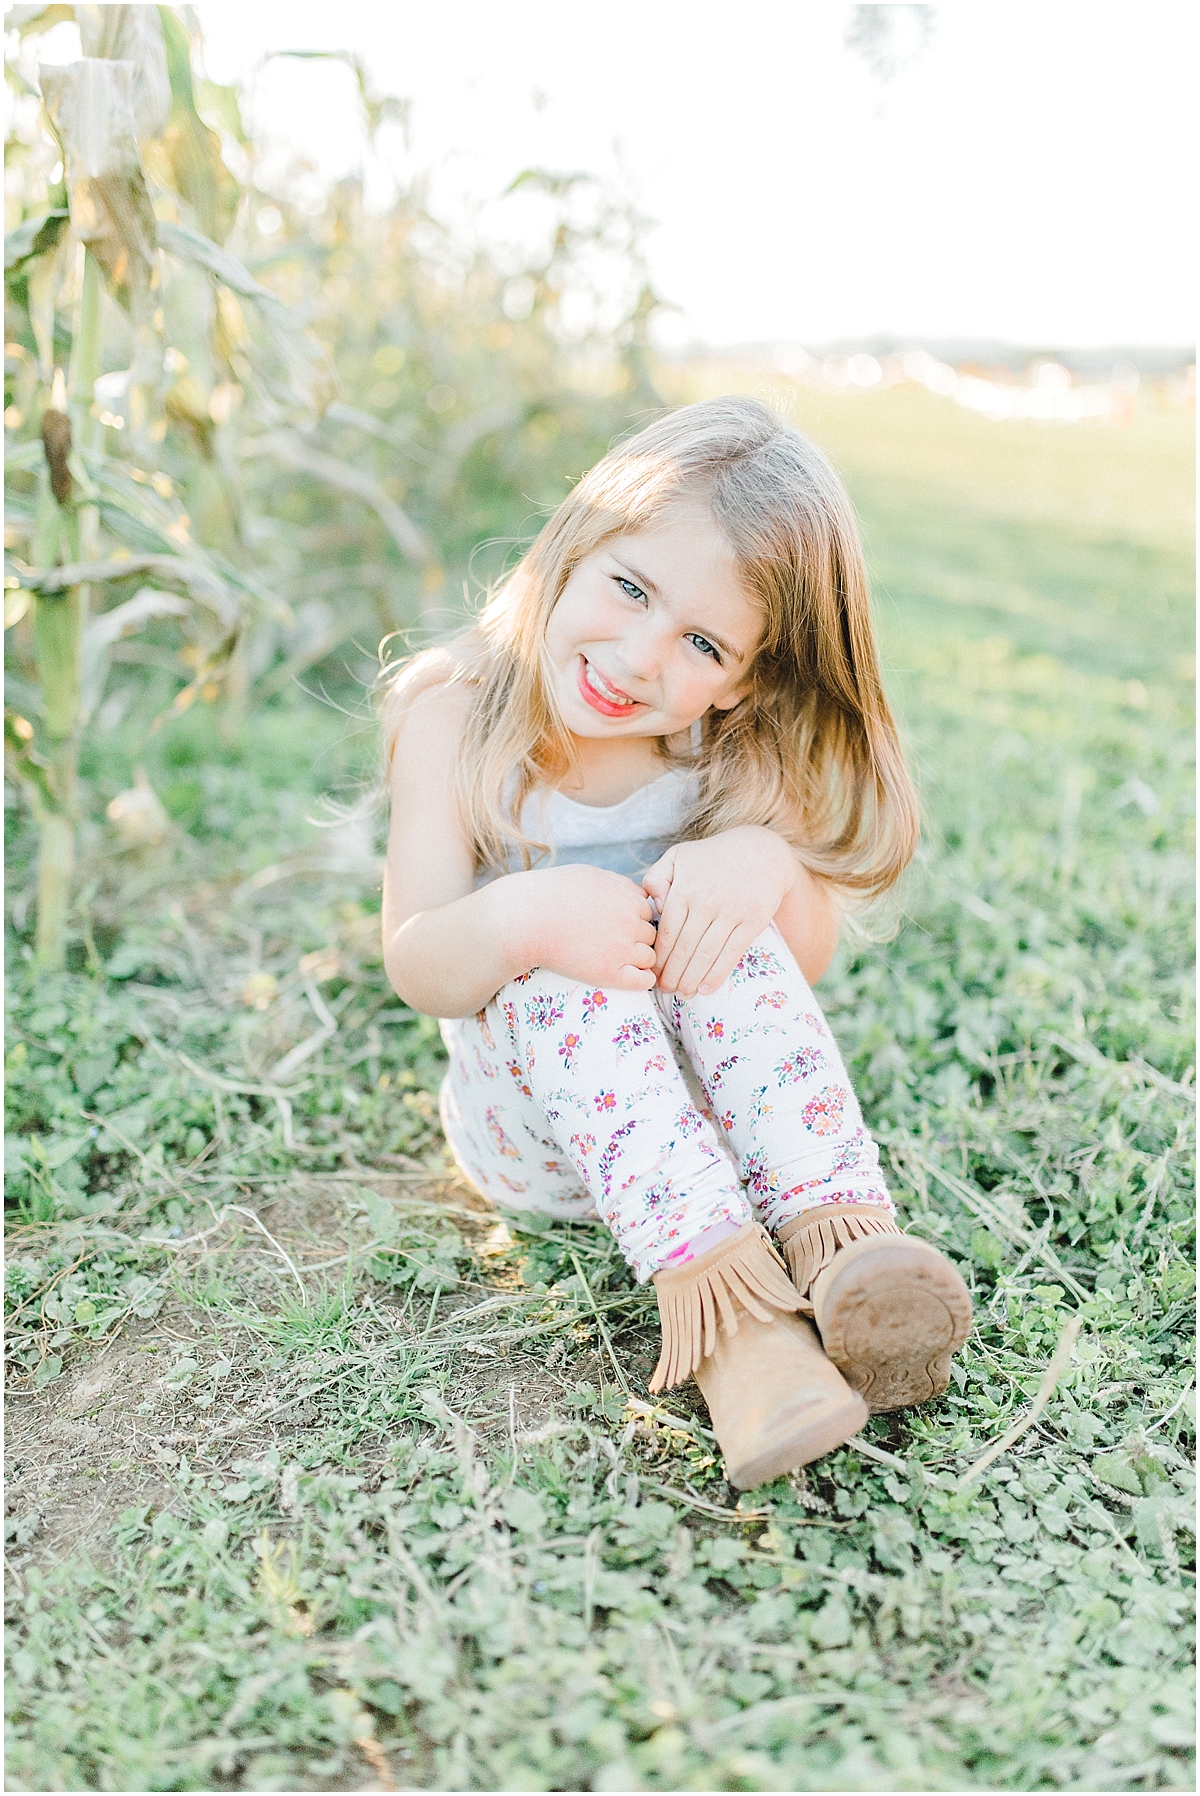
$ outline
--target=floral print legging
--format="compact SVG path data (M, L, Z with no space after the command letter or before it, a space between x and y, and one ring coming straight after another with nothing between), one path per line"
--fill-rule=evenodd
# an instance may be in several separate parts
M600 1214L641 1283L679 1256L680 1246L721 1225L740 1226L755 1216L772 1231L807 1209L832 1202L893 1208L837 1047L794 957L773 925L748 949L726 982L712 994L688 999L665 993L592 988L537 969L510 982L474 1017L441 1022L451 1064L440 1094L444 1130L459 1167L474 1186L500 1206L572 1219Z

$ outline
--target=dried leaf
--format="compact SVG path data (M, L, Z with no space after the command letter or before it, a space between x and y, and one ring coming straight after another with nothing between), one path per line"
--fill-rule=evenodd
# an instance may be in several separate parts
M89 5L74 6L85 58L129 61L134 67L132 102L138 138L156 138L167 124L171 103L171 88L159 9L152 5Z
M61 67L41 69L41 81L47 108L64 150L72 227L99 262L116 296L140 321L149 316L156 242L154 213L146 186L137 139L134 105L135 67L130 62L88 58Z

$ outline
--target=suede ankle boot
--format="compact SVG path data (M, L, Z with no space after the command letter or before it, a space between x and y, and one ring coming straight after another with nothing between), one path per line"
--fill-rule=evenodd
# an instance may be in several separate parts
M677 1270L664 1270L654 1277L662 1328L662 1353L649 1387L653 1394L679 1384L693 1373L705 1399L731 1484L746 1490L820 1458L856 1433L870 1414L866 1404L828 1360L810 1323L794 1312L804 1306L768 1236L752 1221L734 1236Z
M812 1314L826 1354L854 1389L862 1393L873 1413L909 1407L941 1394L948 1384L951 1355L967 1336L973 1312L969 1295L959 1272L937 1249L916 1238L904 1235L887 1213L867 1206L830 1206L798 1216L780 1230L779 1239L804 1310Z

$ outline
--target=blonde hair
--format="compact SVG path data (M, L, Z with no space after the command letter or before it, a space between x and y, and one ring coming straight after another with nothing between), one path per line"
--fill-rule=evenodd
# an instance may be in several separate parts
M872 628L868 587L854 513L842 484L819 449L763 405L749 398L725 397L680 408L612 449L576 485L508 576L489 596L475 624L445 648L416 657L390 679L383 717L390 744L409 696L446 678L468 682L474 696L457 767L457 800L479 864L503 867L514 843L528 865L532 844L516 822L532 788L562 779L572 762L572 745L554 704L544 659L547 620L573 568L617 534L647 532L681 499L705 501L732 550L747 592L762 606L763 626L744 697L730 710L708 712L696 761L698 792L681 837L694 840L745 824L768 825L789 839L810 871L862 899L892 886L916 850L918 810L881 680Z

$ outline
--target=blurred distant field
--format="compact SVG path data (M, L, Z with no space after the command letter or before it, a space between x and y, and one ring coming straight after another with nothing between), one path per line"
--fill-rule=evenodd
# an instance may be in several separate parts
M921 784L927 833L893 918L846 940L821 995L847 1054L909 1226L946 1247L974 1287L977 1323L944 1402L869 1424L863 1441L734 1505L692 1391L649 1403L653 1313L600 1235L581 1227L501 1230L446 1166L432 1106L441 1052L431 1026L396 1004L379 966L374 824L312 825L320 794L371 769L359 657L332 657L261 703L237 739L202 705L151 734L143 704L92 737L85 768L93 816L144 767L179 832L167 854L120 857L99 826L89 840L92 931L52 990L24 979L18 903L9 1061L11 1131L44 1144L14 1175L9 1507L15 1573L10 1784L13 1789L1190 1789L1191 1389L1191 416L1145 402L1127 429L992 423L911 387L844 398L712 367L655 371L670 401L741 386L790 408L846 476L863 522L889 682ZM963 1475L1028 1407L1068 1319L1082 1322L1072 1359L1039 1419L974 1481ZM272 1072L317 1031L321 1040L286 1072L287 1106L270 1096ZM12 856L19 902L28 837L18 822Z

